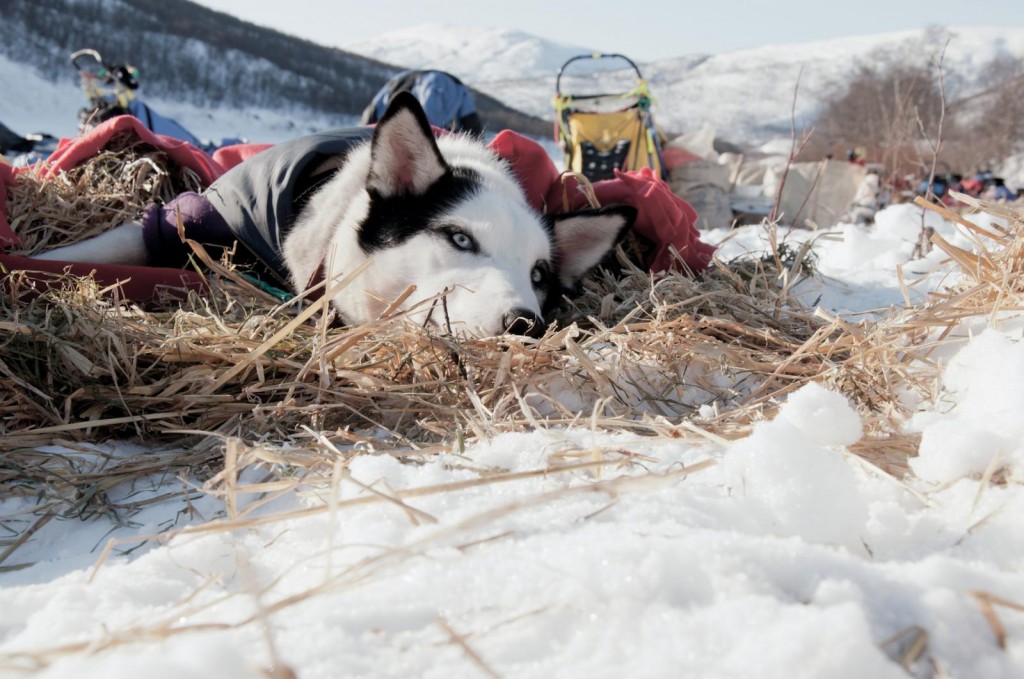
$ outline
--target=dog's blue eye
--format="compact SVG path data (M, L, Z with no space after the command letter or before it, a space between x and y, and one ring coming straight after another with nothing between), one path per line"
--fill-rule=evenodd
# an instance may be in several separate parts
M473 251L477 249L476 244L472 237L465 233L460 231L453 231L450 235L450 239L452 243L457 249L467 251Z

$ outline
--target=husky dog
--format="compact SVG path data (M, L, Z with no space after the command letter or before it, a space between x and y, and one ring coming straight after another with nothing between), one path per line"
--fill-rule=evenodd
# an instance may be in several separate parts
M301 205L296 214L273 219L274 236L259 243L225 217L238 239L255 253L274 248L263 260L277 256L297 293L320 281L330 291L349 273L364 269L330 299L346 323L355 325L374 320L411 286L415 289L401 304L413 322L473 335L540 334L564 290L571 289L610 252L637 215L633 206L617 206L560 215L542 215L530 207L509 166L475 138L464 135L435 136L416 98L404 92L396 96L367 141L361 141L336 161L337 168ZM146 247L139 224L127 224L93 240L46 253L43 258L128 264L146 262ZM214 198L219 180L204 195ZM231 170L239 172L260 154Z

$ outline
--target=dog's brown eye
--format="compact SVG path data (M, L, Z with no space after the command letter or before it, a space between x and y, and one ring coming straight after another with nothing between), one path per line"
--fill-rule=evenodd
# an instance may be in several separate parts
M473 238L464 232L460 231L452 231L449 236L451 242L457 249L465 251L475 251L478 249L476 243Z

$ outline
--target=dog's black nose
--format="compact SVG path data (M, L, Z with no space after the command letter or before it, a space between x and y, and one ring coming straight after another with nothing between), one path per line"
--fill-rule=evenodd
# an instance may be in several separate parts
M506 333L531 337L538 338L543 335L545 330L543 320L535 313L527 309L519 308L515 308L503 315L503 323Z

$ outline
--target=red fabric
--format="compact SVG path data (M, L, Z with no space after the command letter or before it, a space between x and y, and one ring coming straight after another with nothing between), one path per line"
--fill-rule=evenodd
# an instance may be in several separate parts
M670 171L675 168L686 163L702 160L700 157L685 149L675 146L668 146L662 149L662 160L666 171Z
M670 250L675 249L687 267L694 272L702 272L707 266L716 248L700 241L696 225L697 213L686 201L672 193L669 187L647 167L638 171L616 172L616 179L593 182L594 194L601 205L626 204L634 206L639 211L633 229L656 245L647 267L654 272L677 268L679 264ZM529 202L538 210L555 213L587 208L589 204L576 179L567 174L563 179L547 152L538 143L505 129L489 145L495 152L509 162L524 188Z
M120 294L123 298L143 303L156 299L159 288L198 290L206 288L205 279L197 272L190 270L139 266L105 265L39 260L12 255L0 254L0 273L12 271L28 271L31 279L39 288L46 289L56 280L55 274L69 273L81 277L93 275L100 286L105 287L121 282Z
M208 185L226 171L227 167L221 165L205 152L181 140L153 133L135 116L123 115L104 122L86 134L79 137L61 139L56 150L42 165L46 176L55 176L58 172L70 170L101 152L110 142L113 137L120 133L130 133L152 146L165 152L174 162L195 172L204 185ZM0 250L12 248L18 244L18 239L11 229L7 216L7 188L17 183L17 174L26 168L16 168L0 162Z
M167 154L174 162L195 172L204 185L208 185L227 170L203 151L175 138L154 134L135 117L125 115L108 120L83 136L61 140L56 151L43 164L44 176L53 176L62 171L68 171L102 151L116 134L129 133ZM83 276L93 273L100 284L106 286L122 281L122 293L126 298L141 302L151 301L158 287L198 289L205 286L204 279L194 272L165 268L83 264L37 260L17 256L0 254L0 268L5 271L24 270L35 272L33 279L46 288L54 279L52 274L66 271ZM0 250L11 249L19 243L7 219L7 187L17 184L17 174L25 170L0 163Z
M0 160L0 251L11 248L17 245L19 241L11 228L7 218L7 192L9 187L13 187L17 182L16 172L15 168Z
M507 161L519 180L528 201L534 208L542 212L559 212L560 199L555 201L549 210L549 195L557 195L560 174L553 162L541 146L530 140L509 130L500 131L489 145L492 150Z
M980 196L984 189L983 184L975 178L967 178L960 183L964 193L976 197Z
M164 152L179 165L194 170L204 185L208 185L226 171L213 158L203 151L181 140L151 132L139 119L129 115L122 115L106 121L84 135L70 139L66 138L61 140L57 149L45 162L48 176L52 176L61 171L67 171L101 152L117 133L130 132L146 143Z
M252 157L261 151L271 147L273 144L237 144L219 148L214 151L213 160L222 167L226 171L238 164Z

